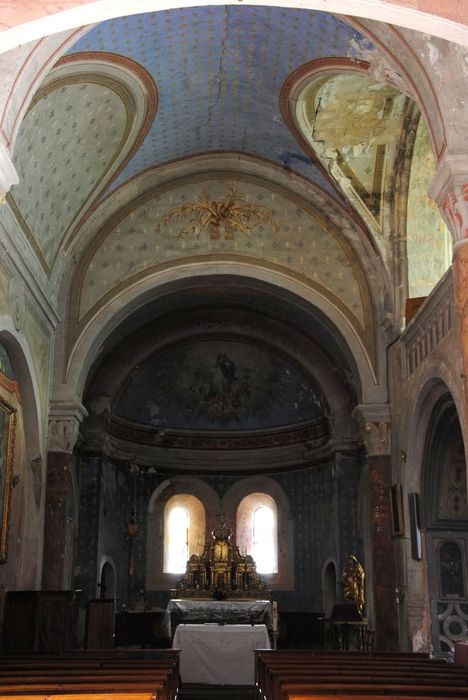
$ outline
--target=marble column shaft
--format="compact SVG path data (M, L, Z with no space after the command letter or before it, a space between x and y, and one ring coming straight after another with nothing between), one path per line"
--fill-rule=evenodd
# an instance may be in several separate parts
M43 565L42 586L44 590L63 590L65 583L65 561L69 484L69 475L71 456L68 452L48 452L47 459L46 504L45 512Z
M398 621L395 590L396 582L393 546L389 491L391 484L391 460L389 455L383 455L375 456L371 455L367 457L368 477L368 492L371 534L370 539L372 562L372 579L376 637L376 648L380 650L396 650L398 646Z

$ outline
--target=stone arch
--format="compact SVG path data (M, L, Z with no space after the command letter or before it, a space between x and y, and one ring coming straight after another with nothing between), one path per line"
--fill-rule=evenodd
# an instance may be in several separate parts
M17 436L17 444L23 443L23 464L15 463L15 471L19 479L17 488L22 491L22 499L16 500L21 511L17 518L21 531L17 535L20 541L16 556L17 560L13 566L17 579L13 585L33 589L39 587L41 578L42 554L42 534L44 511L45 479L43 422L41 418L42 409L37 380L30 350L26 342L17 334L9 317L0 316L0 340L8 352L19 389L23 426L23 436Z
M149 500L147 522L146 563L146 590L150 591L159 590L167 591L175 585L181 574L171 574L163 572L164 555L164 527L165 505L170 498L179 494L190 494L199 500L205 509L205 523L206 529L205 536L207 537L216 524L220 511L220 499L212 487L204 481L195 477L179 475L171 477L161 482L154 490Z
M227 520L231 519L234 524L239 505L244 498L254 493L268 494L275 502L277 511L278 561L278 574L261 574L270 588L284 591L292 590L294 586L294 567L293 524L290 509L289 499L281 485L273 479L267 476L253 476L244 478L235 483L225 494L222 500L222 508Z
M128 9L117 6L110 0L91 2L87 0L77 0L69 10L57 12L49 12L47 2L38 2L26 9L21 4L11 12L7 29L2 32L2 41L5 51L43 36L50 32L58 32L82 25L99 22L118 16L151 11L157 9L169 9L192 4L175 0L167 0L163 3L159 0L152 0L148 3L143 0L134 3ZM430 0L420 0L417 11L412 7L405 7L393 0L377 0L371 3L361 3L355 10L359 16L397 25L424 32L463 44L468 43L466 23L468 18L459 7L455 9L439 7L439 14L433 14L433 6ZM327 6L328 11L349 16L349 4L344 0L335 0ZM318 0L303 0L302 7L313 10L322 10L324 5ZM289 0L261 0L256 4L265 4L286 7L290 6ZM226 4L221 1L209 4Z
M426 375L422 380L413 402L412 410L409 419L409 425L407 449L405 450L405 469L401 476L405 484L407 492L421 492L422 488L423 474L424 446L427 430L432 413L437 403L444 394L449 392L452 396L463 426L461 396L459 396L459 388L454 385L448 372L440 371L440 367L426 367Z
M216 261L206 261L197 263L188 263L156 273L139 281L109 301L88 323L80 335L70 353L65 380L72 395L82 396L86 379L90 368L97 356L103 343L112 331L148 300L154 299L156 292L164 293L165 286L176 278L178 282L191 280L212 274L234 275L248 279L255 279L265 282L275 288L286 289L318 309L325 315L335 329L340 328L343 339L356 365L363 396L362 401L371 403L382 400L382 388L370 357L361 339L344 314L330 303L328 299L306 285L281 273L247 263ZM379 373L384 369L379 366Z
M438 653L454 652L454 641L468 640L468 628L463 610L468 603L468 592L467 581L468 565L466 554L468 539L468 515L465 447L457 407L450 392L445 390L434 405L431 413L424 444L423 479L421 494L422 527L425 534L427 581L431 615L431 637L434 650Z
M322 570L322 597L323 611L326 618L330 618L333 607L337 600L338 575L336 562L334 558L329 558L324 564Z
M454 381L454 375L450 368L442 367L439 362L431 361L425 365L424 374L420 377L413 402L406 417L409 427L406 445L402 445L402 467L399 477L403 485L404 501L404 518L406 525L406 536L402 542L401 554L406 558L405 574L406 594L402 606L407 624L406 632L413 651L425 651L432 648L430 625L431 609L427 570L427 558L428 554L426 532L422 531L422 558L418 560L412 557L411 528L411 518L408 494L416 494L414 498L420 503L423 491L426 438L432 415L437 404L444 395L451 394L459 416L463 416L462 409L463 403L460 386Z
M237 507L236 520L236 543L241 551L252 555L257 565L257 572L263 575L265 571L277 573L278 569L278 543L277 530L278 522L276 501L272 496L264 492L251 492L242 499ZM270 521L267 536L267 542L263 537L261 541L255 537L256 517L262 508L269 516ZM262 559L266 553L268 559L268 569L262 566Z
M97 597L102 599L107 598L111 598L115 599L117 596L117 579L115 563L111 557L103 556L100 563L99 570L99 583L97 589Z
M180 562L181 566L180 573L184 573L186 563L192 554L200 555L203 551L206 537L206 513L204 505L199 498L191 493L186 493L182 492L172 496L166 501L164 509L164 560L163 571L169 573L175 572L170 566L171 552L171 543L174 534L181 544L180 538L181 532L180 526L170 528L171 516L174 510L182 510L184 513L184 521L183 526L187 534L187 540L185 540L187 547L187 551L183 561Z
M42 428L44 424L46 413L40 401L40 392L30 349L26 342L13 328L13 324L10 317L0 315L0 340L5 346L9 354L16 377L21 389L23 410L28 431L28 458L32 459L43 453L45 445Z

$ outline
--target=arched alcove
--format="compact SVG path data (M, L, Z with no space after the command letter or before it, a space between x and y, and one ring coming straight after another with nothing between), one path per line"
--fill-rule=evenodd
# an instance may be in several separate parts
M275 590L291 590L294 586L294 547L293 542L294 532L288 497L281 485L273 478L266 476L252 476L240 480L228 489L222 500L223 513L228 514L236 524L236 543L241 549L241 554L251 553L253 542L253 535L251 519L255 508L260 505L274 505L276 512L277 564L277 572L262 574L268 586Z
M117 585L115 567L113 563L110 560L106 560L102 565L99 583L99 599L116 599Z
M454 652L454 642L468 639L468 618L465 611L468 604L468 564L467 560L468 526L467 480L464 442L457 410L452 395L447 392L440 397L433 410L427 431L424 449L424 471L422 512L426 538L426 549L429 593L431 605L432 638L435 651L441 653Z
M15 413L16 419L16 427L14 453L14 469L12 474L11 495L9 514L9 524L5 519L3 528L8 527L7 560L0 573L3 578L3 585L7 588L23 587L36 589L41 579L42 553L42 538L45 480L42 452L42 432L40 424L41 408L37 383L29 350L24 340L19 340L10 320L0 316L0 342L8 356L11 365L12 377L10 384L6 381L2 386L2 396Z
M336 565L334 561L329 561L324 568L322 576L322 588L323 610L326 618L330 618L332 611L337 599L337 578Z
M217 518L220 512L220 503L219 498L213 488L203 481L194 477L181 475L171 477L161 482L151 495L148 507L146 545L146 591L167 591L175 586L177 580L181 578L183 572L174 573L167 571L168 519L171 503L185 508L189 516L193 518L193 526L189 532L189 554L197 554L203 550L206 538L215 526Z

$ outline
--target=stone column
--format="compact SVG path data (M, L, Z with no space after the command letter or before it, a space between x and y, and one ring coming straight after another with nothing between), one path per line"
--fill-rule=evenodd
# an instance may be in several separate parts
M389 490L392 482L390 448L390 420L388 404L380 405L359 405L353 415L359 422L366 451L366 460L364 480L364 507L369 519L366 545L367 555L365 565L368 578L367 592L369 599L368 613L372 613L376 634L376 648L382 650L394 650L398 648L398 613L395 593L396 583Z
M42 586L43 590L62 590L65 586L65 560L68 506L71 457L78 435L80 422L86 414L85 408L81 406L60 405L53 407L49 415L48 447L44 534L44 544Z

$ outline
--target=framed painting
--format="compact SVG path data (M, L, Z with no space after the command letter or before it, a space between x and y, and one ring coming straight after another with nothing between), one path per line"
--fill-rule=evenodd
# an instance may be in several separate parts
M15 441L16 419L16 410L0 397L0 528L0 563L4 563L7 558L8 529L9 523L10 507Z
M390 487L390 504L391 510L392 532L392 536L400 536L404 535L403 503L402 483L397 483Z

